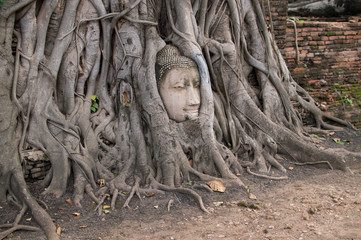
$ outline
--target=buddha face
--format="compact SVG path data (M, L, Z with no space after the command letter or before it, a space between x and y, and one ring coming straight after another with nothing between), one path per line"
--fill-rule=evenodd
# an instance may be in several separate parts
M200 77L197 69L193 67L187 69L185 68L175 68L167 72L160 85L159 88L160 95L170 118L178 122L194 119L198 117L200 102L200 95L199 91Z

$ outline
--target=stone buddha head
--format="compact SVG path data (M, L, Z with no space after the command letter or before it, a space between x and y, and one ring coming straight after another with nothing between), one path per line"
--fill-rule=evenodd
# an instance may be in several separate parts
M180 122L197 118L199 113L200 99L199 87L200 83L200 78L196 63L191 59L181 55L178 49L174 46L170 45L166 45L162 50L158 52L156 62L156 75L159 93L161 97L170 119Z

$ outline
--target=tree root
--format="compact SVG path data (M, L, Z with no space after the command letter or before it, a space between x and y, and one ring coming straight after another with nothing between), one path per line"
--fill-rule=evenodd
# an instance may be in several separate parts
M173 199L170 199L167 205L167 211L169 212L172 205L174 201Z
M138 188L139 190L139 183L140 179L138 178L137 177L134 185L132 188L131 192L130 192L128 197L123 206L125 208L130 208L129 206L129 202L130 202L134 195L135 194L137 195L140 200L141 200L140 194Z
M14 224L8 224L0 225L0 228L11 228L0 233L0 240L4 239L6 237L12 233L18 230L33 231L41 231L41 229L37 227L28 226L24 225L21 225L13 223Z
M6 224L0 225L0 228L10 228L0 233L0 240L4 239L6 237L13 232L17 231L18 230L37 231L40 231L41 229L37 227L23 225L19 224L19 223L24 215L28 209L27 205L23 204L23 205L19 213L12 224Z
M252 175L259 177L268 179L273 180L284 180L288 179L288 176L279 176L281 177L270 176L262 174L255 173L251 171L249 167L247 167L247 172Z
M177 192L187 194L194 198L198 203L202 211L207 212L205 213L210 213L205 207L203 201L201 197L198 193L191 189L183 188L177 188L171 187L161 184L157 182L153 179L151 183L154 187L161 190L168 191Z
M304 163L291 162L291 163L299 166L310 165L323 164L327 164L330 169L333 170L334 170L334 169L330 163L331 162L325 161L320 161L316 162L302 162Z

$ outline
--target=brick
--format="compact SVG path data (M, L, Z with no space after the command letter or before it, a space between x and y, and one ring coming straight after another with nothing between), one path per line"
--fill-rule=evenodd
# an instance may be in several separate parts
M322 36L321 39L322 41L326 41L330 39L329 38L328 36Z
M355 31L348 31L343 33L345 34L343 35L355 35L359 34Z

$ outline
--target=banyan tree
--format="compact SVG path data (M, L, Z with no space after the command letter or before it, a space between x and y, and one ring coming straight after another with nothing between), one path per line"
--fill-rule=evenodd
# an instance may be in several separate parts
M73 184L73 202L80 207L85 194L101 205L104 194L110 194L114 205L119 192L130 191L128 203L133 195L159 191L181 192L195 198L203 211L207 209L197 191L190 187L180 188L183 183L192 180L201 183L213 180L221 181L226 185L239 186L239 191L245 191L245 184L240 180L245 173L272 179L285 179L288 171L279 163L283 156L299 162L327 164L333 168L347 171L360 160L360 155L340 150L318 148L312 144L297 109L305 109L314 116L314 129L331 129L351 126L347 122L327 115L318 109L312 97L293 80L274 40L270 25L265 19L259 0L68 0L4 0L0 9L0 98L1 102L0 137L0 201L12 200L20 207L19 217L0 234L1 239L14 230L24 228L18 221L28 209L49 239L59 239L52 219L32 196L26 184L22 169L23 149L37 149L43 151L51 163L51 168L43 182L45 194L52 194L59 197L66 192L69 183Z

